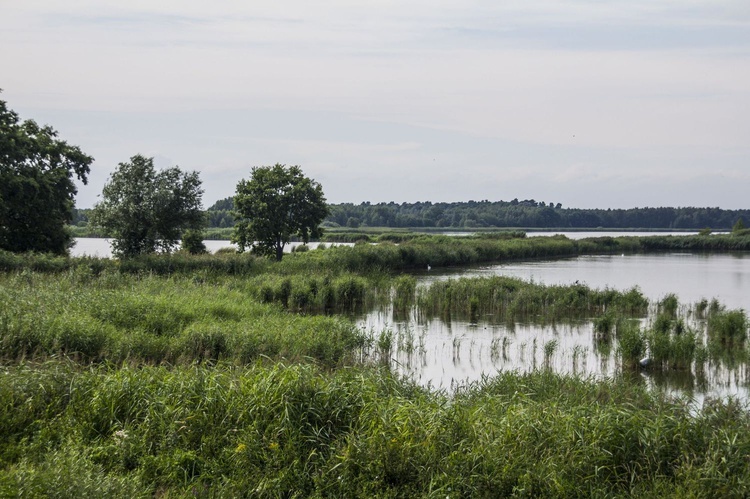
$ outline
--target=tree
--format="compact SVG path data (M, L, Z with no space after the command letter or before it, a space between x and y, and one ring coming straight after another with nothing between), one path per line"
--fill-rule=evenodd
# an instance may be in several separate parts
M104 187L101 202L96 205L91 215L91 223L96 227L100 227L104 234L113 238L112 246L114 255L122 258L157 252L170 252L179 242L184 231L191 229L201 229L206 222L201 203L202 194L201 181L197 172L184 173L176 166L156 173L152 159L136 154L127 163L120 163Z
M181 249L191 254L206 254L208 251L203 241L204 237L204 233L200 230L190 229L183 233Z
M234 199L235 217L236 222L232 241L238 245L240 251L244 251L246 247L251 247L256 253L275 257L279 262L282 258L284 246L289 243L292 235L298 235L306 243L312 238L321 235L319 226L328 213L328 209L321 185L305 176L299 166L288 166L277 164L273 166L264 166L252 168L251 180L242 180L238 183Z
M73 176L85 184L93 158L85 154L76 146L72 146L57 138L57 132L49 126L40 126L32 120L20 121L18 114L8 108L5 101L0 100L0 248L15 252L34 251L66 254L74 239L65 227L71 222L75 195L77 191Z

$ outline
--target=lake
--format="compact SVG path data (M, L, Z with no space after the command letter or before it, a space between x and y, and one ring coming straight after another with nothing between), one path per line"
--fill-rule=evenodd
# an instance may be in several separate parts
M445 321L438 317L424 317L415 307L407 318L395 313L391 306L369 312L358 320L359 327L376 335L385 329L393 330L394 337L393 366L399 372L426 386L448 389L503 371L512 370L525 372L545 367L558 372L600 377L617 375L620 371L615 346L605 352L594 343L593 324L590 320L571 321L542 325L530 323L498 324L489 316L474 323L464 320ZM513 263L455 269L436 269L418 274L418 286L425 286L437 280L496 275L511 276L546 284L572 284L577 281L593 288L612 288L625 291L637 285L652 304L671 293L677 294L684 311L699 300L716 298L729 308L750 310L750 254L707 254L669 253L596 256L587 256L558 260ZM642 382L701 401L706 397L747 396L748 372L744 365L730 369L717 363L698 375L693 372L669 373L641 373ZM703 334L705 322L688 316L688 325ZM645 327L652 318L641 318L641 325Z

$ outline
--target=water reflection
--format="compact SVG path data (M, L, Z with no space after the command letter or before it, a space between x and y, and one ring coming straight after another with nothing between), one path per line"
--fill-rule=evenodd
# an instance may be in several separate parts
M392 334L391 348L386 354L392 367L398 372L427 387L450 390L470 382L505 371L530 372L541 369L549 369L557 373L599 378L633 374L640 382L669 394L688 398L700 404L707 398L747 397L750 372L745 361L729 362L717 359L709 359L703 364L694 363L691 369L634 369L623 367L619 353L617 339L603 340L594 333L593 323L587 320L564 322L543 325L519 322L499 324L486 321L472 322L453 319L425 318L414 308L406 319L390 306L371 312L359 321L360 327L373 336L375 345L384 331ZM688 325L705 341L705 321L691 318ZM639 328L649 328L652 318L636 320Z
M640 382L663 391L702 402L705 398L735 396L747 399L750 376L745 351L736 362L709 358L706 362L686 370L631 369L622 367L616 335L609 339L597 337L591 320L564 321L550 324L537 324L532 321L504 323L491 316L476 317L472 320L456 317L430 317L416 308L397 309L390 305L372 311L359 319L359 326L377 338L385 329L393 332L393 347L388 355L395 370L425 386L447 389L503 371L527 372L539 369L550 369L559 373L598 377L612 377L630 373ZM673 253L665 255L588 256L554 261L527 262L426 272L418 276L418 286L427 286L434 281L462 277L505 275L548 284L572 284L577 280L593 288L613 288L624 291L637 284L653 305L670 293L675 293L680 301L679 314L705 345L706 321L694 313L694 304L702 299L715 297L731 309L750 309L750 290L745 288L750 272L750 259L746 255ZM649 315L636 321L639 329L647 328L655 318L656 311L654 305Z

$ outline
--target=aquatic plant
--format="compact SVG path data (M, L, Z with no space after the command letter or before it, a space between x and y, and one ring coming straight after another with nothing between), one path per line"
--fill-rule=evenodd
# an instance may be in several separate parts
M617 349L624 366L631 367L635 367L646 352L646 341L643 333L636 324L628 323L623 323L622 327L618 327L617 334L618 345Z
M674 319L677 315L677 311L679 304L678 298L675 294L671 293L658 302L658 310L660 314L669 318Z
M720 345L725 348L736 348L740 349L744 348L748 330L748 322L746 314L742 309L725 311L727 310L712 311L709 316L707 328L709 340Z
M417 290L417 304L423 312L439 315L450 314L476 321L479 315L489 316L498 321L522 318L539 321L588 316L600 316L609 312L611 317L614 312L631 315L641 315L646 313L648 302L636 288L623 292L612 290L594 290L582 285L558 286L548 286L505 276L487 277L450 279L445 281L438 281Z

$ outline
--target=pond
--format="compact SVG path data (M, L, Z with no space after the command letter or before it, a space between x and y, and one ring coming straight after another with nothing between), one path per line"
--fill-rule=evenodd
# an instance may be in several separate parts
M389 306L370 312L357 321L360 327L376 336L386 329L393 332L392 366L401 373L426 386L448 389L503 371L514 370L523 372L545 368L559 372L598 377L617 375L621 371L616 342L605 349L596 342L592 320L581 320L542 324L532 322L499 323L492 317L481 317L474 322L457 318L449 320L427 316L414 307L406 316ZM677 295L686 324L702 336L707 324L692 313L693 305L702 299L716 299L730 309L750 309L750 254L703 254L671 253L599 256L584 256L560 260L524 262L424 272L417 276L418 286L427 286L438 280L497 275L511 276L549 285L582 283L592 288L610 288L624 291L637 286L653 304L671 293ZM747 396L748 373L744 362L730 368L721 363L709 363L707 369L668 373L640 371L642 382L701 401L706 397ZM640 326L646 328L654 318L653 314L639 319Z

